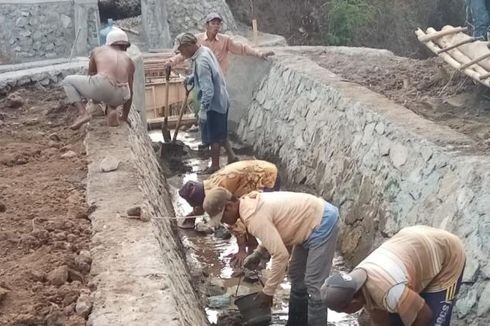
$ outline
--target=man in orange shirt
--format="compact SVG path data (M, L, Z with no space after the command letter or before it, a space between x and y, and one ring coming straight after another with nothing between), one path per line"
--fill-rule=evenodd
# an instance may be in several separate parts
M322 298L330 309L350 313L360 310L363 306L368 310L375 325L384 326L414 325L419 326L450 326L452 309L461 283L465 262L465 256L463 244L458 237L446 231L422 225L404 228L394 236L375 250L348 274L342 275L337 274L329 277L321 289Z
M231 226L241 220L249 233L256 237L261 243L254 253L245 259L244 267L253 270L259 263L265 250L272 256L271 273L265 284L263 291L258 294L255 299L258 305L271 306L276 289L283 280L287 269L291 287L287 326L325 326L327 322L327 308L321 300L320 289L324 281L328 277L335 251L339 217L337 208L321 198L309 194L289 192L252 192L238 199L225 189L218 186L207 193L203 205L204 209L215 223L223 222ZM291 260L288 249L292 247Z
M206 26L206 31L198 34L196 36L199 45L205 46L212 50L213 54L217 57L222 73L226 74L228 67L228 58L230 53L233 54L240 55L253 56L264 59L275 54L273 51L269 51L262 53L247 45L233 40L230 36L220 33L223 21L221 17L218 13L213 12L208 15L205 20ZM179 54L167 60L166 65L170 65L173 66L184 61L185 57Z
M211 50L217 59L223 75L226 74L228 67L228 58L230 54L253 56L264 59L275 54L271 51L269 51L262 53L245 44L234 41L231 37L224 34L219 33L222 26L223 21L221 17L218 13L213 12L208 15L205 20L206 26L206 31L198 34L196 36L199 45L205 46ZM228 164L238 160L234 153L230 142L226 141L224 145L228 156ZM186 59L180 54L177 55L167 60L165 64L167 66L173 66L182 62ZM205 148L209 147L209 144L203 143ZM193 92L196 94L199 90L195 89Z

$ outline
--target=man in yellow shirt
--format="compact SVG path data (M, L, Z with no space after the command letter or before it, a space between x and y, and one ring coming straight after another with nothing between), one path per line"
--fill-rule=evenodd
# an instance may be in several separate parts
M231 192L234 196L238 198L253 191L261 190L268 191L279 191L280 185L277 167L272 163L260 160L249 160L232 163L226 166L213 174L206 180L202 182L188 181L179 191L179 195L187 201L194 209L188 216L195 216L205 214L202 207L206 193L216 187L222 187ZM241 265L244 258L256 248L257 243L254 237L247 236L243 224L237 223L232 229L232 233L236 236L239 249L238 253L233 256L232 261L232 265ZM195 218L191 217L184 221L181 227L186 229L194 227L195 222Z
M337 208L321 198L309 194L289 192L275 192L265 193L253 192L239 198L234 197L229 191L218 186L207 193L203 205L204 209L215 223L223 222L229 225L235 225L240 219L244 224L247 231L258 239L261 243L254 253L245 259L244 266L252 270L259 262L266 249L272 257L271 274L265 284L263 291L259 293L255 299L259 305L271 306L275 291L284 278L287 268L291 287L288 317L288 326L325 326L327 322L327 310L325 304L321 301L320 288L329 274L335 251L339 217ZM292 248L291 259L287 248Z
M458 237L446 231L422 225L404 228L374 251L357 266L350 274L342 275L333 275L327 279L321 290L322 298L330 309L350 313L360 310L363 306L369 311L375 325L383 326L385 325L450 326L452 308L460 286L465 264L465 256L463 244Z

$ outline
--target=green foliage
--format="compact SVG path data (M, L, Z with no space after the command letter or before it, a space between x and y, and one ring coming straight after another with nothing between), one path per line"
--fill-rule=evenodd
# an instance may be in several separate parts
M327 21L326 42L331 45L347 45L352 43L355 38L357 33L362 33L362 29L368 25L373 19L375 15L375 7L368 2L368 0L331 0L328 13Z

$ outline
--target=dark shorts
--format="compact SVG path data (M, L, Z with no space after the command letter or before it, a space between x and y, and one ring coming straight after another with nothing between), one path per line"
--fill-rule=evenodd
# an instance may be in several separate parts
M464 268L457 282L456 282L443 291L432 293L423 292L419 294L425 301L430 308L433 314L433 320L430 326L448 326L450 325L452 310L456 301L456 297L459 291L461 285ZM404 326L398 314L390 314L390 326Z
M201 134L202 143L206 145L215 144L224 144L226 140L228 135L227 122L228 117L228 113L222 114L211 110L207 112L207 120L203 123L200 124Z

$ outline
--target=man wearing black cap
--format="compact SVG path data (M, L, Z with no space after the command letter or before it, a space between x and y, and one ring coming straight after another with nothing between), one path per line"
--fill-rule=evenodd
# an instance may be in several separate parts
M342 275L337 274L329 277L321 288L322 299L330 309L341 312L353 313L364 307L369 311L374 325L406 326L450 326L451 314L461 282L465 264L465 256L463 244L458 237L446 231L422 225L404 228L363 260L351 273Z
M220 169L220 148L226 144L228 135L227 122L229 107L229 97L224 79L220 71L219 65L215 56L209 48L199 45L196 37L190 33L182 33L176 37L174 50L182 55L186 58L192 60L192 74L186 78L186 83L194 85L198 90L198 100L201 106L199 117L203 122L201 130L201 137L204 143L211 145L211 165L203 171L199 172L202 174L212 174Z

